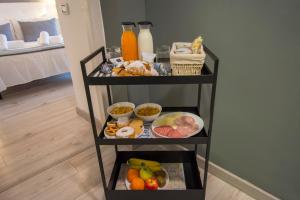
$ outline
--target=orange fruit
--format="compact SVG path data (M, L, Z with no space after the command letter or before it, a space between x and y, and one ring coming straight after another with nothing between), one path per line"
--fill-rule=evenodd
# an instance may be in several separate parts
M144 180L138 177L137 177L133 179L131 183L131 186L130 186L132 190L144 190L145 186Z
M133 179L137 177L139 177L139 170L135 169L129 169L127 173L127 180L130 182L132 182Z

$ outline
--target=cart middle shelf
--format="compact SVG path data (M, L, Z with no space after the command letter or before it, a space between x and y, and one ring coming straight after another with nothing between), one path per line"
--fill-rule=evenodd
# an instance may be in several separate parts
M151 137L129 138L117 138L109 139L105 137L104 130L106 127L106 123L112 120L111 116L109 116L106 121L105 125L102 129L98 137L97 138L97 144L102 145L139 145L166 144L207 144L209 139L206 131L205 128L204 128L194 136L186 138L165 138ZM178 111L187 112L193 113L199 116L198 108L196 107L163 107L162 110L164 112L174 112ZM150 129L150 125L144 128Z

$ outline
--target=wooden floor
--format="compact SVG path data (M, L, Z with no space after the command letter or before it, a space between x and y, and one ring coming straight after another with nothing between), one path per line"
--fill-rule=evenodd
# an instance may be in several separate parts
M0 200L25 200L29 199L38 200L97 200L104 199L103 192L100 181L99 174L94 146L89 124L77 115L75 109L75 101L73 95L71 82L69 78L56 78L50 80L44 81L10 90L4 94L4 99L0 101ZM253 199L232 186L209 174L207 197L208 200L246 200ZM114 162L114 150L110 147L102 148L105 164L109 170ZM111 172L108 170L107 175Z

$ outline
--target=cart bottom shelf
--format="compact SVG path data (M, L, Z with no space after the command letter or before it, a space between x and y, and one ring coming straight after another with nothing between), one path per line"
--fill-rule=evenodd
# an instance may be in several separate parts
M115 163L110 180L107 193L108 200L131 199L131 200L138 199L144 200L163 199L181 200L184 199L194 200L198 200L203 198L203 189L200 177L198 166L196 161L196 157L195 152L191 151L122 151L117 153L117 157ZM168 190L146 191L118 190L117 191L116 186L122 164L126 163L128 159L133 158L133 157L138 158L144 159L153 160L163 163L182 163L184 173L186 190Z

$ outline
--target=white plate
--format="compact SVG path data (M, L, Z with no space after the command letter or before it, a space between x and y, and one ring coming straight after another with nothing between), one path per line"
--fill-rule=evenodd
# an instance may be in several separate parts
M104 130L104 134L107 139L116 139L116 136L111 136L106 133L106 130ZM144 132L144 127L143 125L141 133L140 133L134 138L137 138L141 136Z
M167 186L169 182L169 177L168 173L165 168L162 167L161 169L166 173L166 182L165 186L161 188L159 186L158 190L164 190ZM131 190L130 186L131 184L127 179L126 177L125 182L125 183L127 190Z
M203 129L204 125L204 121L198 116L192 113L186 112L173 112L161 116L154 121L151 126L152 134L153 132L156 136L164 138L169 138L169 137L161 135L158 133L154 131L154 128L158 127L153 125L156 124L157 120L160 120L165 117L169 115L177 114L183 116L188 116L193 117L193 118L198 125L199 127L198 129L187 136L181 138L186 138L191 137L195 135L201 131Z

